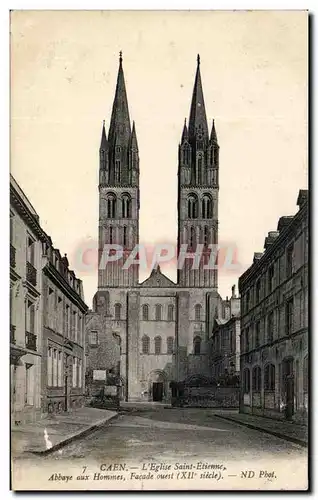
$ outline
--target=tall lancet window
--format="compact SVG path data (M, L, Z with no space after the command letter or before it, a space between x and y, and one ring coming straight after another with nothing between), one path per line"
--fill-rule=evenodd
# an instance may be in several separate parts
M128 194L124 194L122 197L122 217L125 218L131 218L131 199L129 195Z
M204 246L208 246L210 242L209 239L209 230L208 226L205 226L204 229Z
M124 247L127 247L128 243L127 232L127 228L125 225L123 228L123 243Z
M190 161L190 155L189 146L187 143L183 148L183 164L186 166L188 166Z
M117 159L115 161L115 182L116 184L120 183L121 174L120 171L120 161L121 160Z
M193 248L194 248L195 244L195 231L194 227L191 227L190 230L190 247Z
M203 158L203 154L201 153L199 153L197 157L196 170L196 180L195 178L196 184L201 184L202 180L202 176Z
M194 219L198 217L198 201L197 197L193 194L188 196L188 218L190 219Z
M110 226L109 229L109 242L110 244L114 243L114 230L113 226Z
M208 219L212 218L213 215L212 202L211 196L207 194L206 193L203 197L202 202L202 218L204 219Z
M116 199L115 195L111 194L109 194L107 198L107 218L115 218L116 216Z
M137 152L133 150L132 153L132 167L134 170L137 166Z

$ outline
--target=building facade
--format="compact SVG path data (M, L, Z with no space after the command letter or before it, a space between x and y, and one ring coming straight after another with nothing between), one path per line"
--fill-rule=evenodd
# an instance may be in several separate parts
M48 238L39 225L39 218L35 210L13 177L10 175L10 343L11 419L13 424L21 424L34 421L41 416L41 365L42 343L42 246Z
M82 281L76 277L74 271L70 270L67 256L62 257L59 251L53 247L52 243L48 242L43 249L43 287L42 291L43 305L43 334L42 375L42 413L54 413L68 410L84 405L85 369L85 315L88 309L84 301Z
M87 307L84 302L82 283L69 268L66 256L61 257L59 251L53 248L51 239L40 226L39 216L13 177L10 180L10 358L11 380L11 418L14 425L38 420L43 414L71 409L84 403L85 358L84 353L84 324Z
M112 319L109 318L109 311L103 305L101 300L102 296L99 296L100 304L98 305L94 304L94 310L89 310L86 316L85 354L86 358L86 366L85 381L86 395L88 399L98 394L101 388L101 385L105 383L110 372L116 375L117 383L121 383L121 399L125 399L125 385L120 378L121 369L120 365L121 355L124 354L124 347L121 343L121 337L114 332ZM97 308L99 312L96 312Z
M212 332L209 340L210 364L210 368L212 379L217 383L230 383L234 384L239 379L240 373L240 298L235 295L235 287L233 285L231 299L226 298L222 305L222 317L215 318L212 327Z
M242 385L240 411L274 417L305 421L308 408L308 191L301 190L297 199L298 211L294 216L280 217L276 231L269 232L265 240L264 253L255 253L253 264L239 279L239 289L241 296L241 377Z
M217 289L217 269L205 269L210 254L208 246L218 242L219 147L214 121L209 135L202 86L199 55L188 124L184 124L179 147L178 184L178 254L183 256L185 263L178 271L177 284L172 281L162 273L159 266L153 269L148 279L139 284L139 267L136 263L125 268L124 263L129 262L129 257L139 243L139 221L140 199L139 181L140 173L138 144L135 124L131 125L123 69L122 57L120 56L116 90L108 136L103 124L100 151L99 188L99 251L102 256L106 245L120 246L123 251L120 259L105 263L101 257L98 274L98 290L94 299L94 313L103 314L111 335L120 339L120 374L127 399L163 401L169 398L169 382L187 380L192 377L209 377L208 354L208 332L211 321L221 304ZM193 256L199 247L203 250L200 264L196 269L192 268ZM95 356L99 356L95 348Z

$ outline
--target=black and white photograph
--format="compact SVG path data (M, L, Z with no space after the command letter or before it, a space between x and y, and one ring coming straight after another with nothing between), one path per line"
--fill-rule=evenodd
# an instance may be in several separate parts
M170 10L11 10L10 19L10 376L11 489L15 491L242 491L308 491L309 344L308 321L309 188L308 183L308 73L309 13L304 10Z

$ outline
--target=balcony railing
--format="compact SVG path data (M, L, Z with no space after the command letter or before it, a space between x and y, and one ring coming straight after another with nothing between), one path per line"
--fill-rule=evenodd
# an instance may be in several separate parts
M16 326L15 326L11 324L10 325L10 342L11 344L15 344L16 342L15 336Z
M15 268L16 264L16 251L15 247L11 244L10 245L10 267Z
M26 332L26 339L25 337L26 348L31 350L36 351L37 349L36 341L37 337L36 335L30 332Z
M32 285L36 286L37 284L37 272L33 265L29 262L27 262L26 267L26 278Z

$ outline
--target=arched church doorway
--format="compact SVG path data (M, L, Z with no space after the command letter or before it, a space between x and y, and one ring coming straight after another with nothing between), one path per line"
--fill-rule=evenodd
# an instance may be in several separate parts
M159 370L154 370L156 371L151 372L149 376L149 380L148 384L149 390L149 400L155 402L161 402L165 400L167 396L167 376L163 371Z

